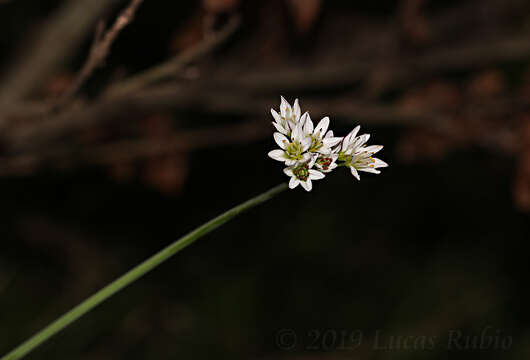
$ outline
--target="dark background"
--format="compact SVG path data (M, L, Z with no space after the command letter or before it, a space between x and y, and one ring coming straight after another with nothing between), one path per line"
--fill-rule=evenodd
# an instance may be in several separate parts
M111 23L128 1L107 2L67 52L60 36L43 47L66 55L36 74L21 93L16 95L9 80L26 63L44 65L38 37L59 21L66 1L0 0L0 98L5 106L0 111L0 238L0 353L4 353L134 265L217 214L286 180L281 165L266 156L274 146L269 108L278 108L280 94L292 102L296 96L315 121L328 114L336 134L344 135L358 123L371 135L370 143L386 145L379 157L390 164L380 175L362 174L360 183L341 168L315 184L311 194L299 188L287 192L216 230L97 308L28 356L35 359L166 359L181 358L282 359L491 358L522 359L530 355L528 256L530 193L530 5L525 1L510 0L458 1L413 0L393 1L144 1L133 20L116 39L102 67L96 69L72 101L56 112L41 112L43 104L54 104L70 86L86 59L97 19ZM237 13L242 25L217 48L209 50L172 75L116 99L105 94L108 87L191 49L225 27ZM449 345L449 335L460 332L459 346Z

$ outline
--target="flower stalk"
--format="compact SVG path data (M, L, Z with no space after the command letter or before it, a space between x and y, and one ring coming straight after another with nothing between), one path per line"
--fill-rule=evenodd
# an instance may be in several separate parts
M238 215L272 198L287 189L287 183L283 183L227 211L204 224L177 240L135 267L82 302L60 317L7 354L0 359L1 360L13 360L22 358L54 335L59 332L79 318L115 294L164 262L174 255L193 243L200 238L229 221Z

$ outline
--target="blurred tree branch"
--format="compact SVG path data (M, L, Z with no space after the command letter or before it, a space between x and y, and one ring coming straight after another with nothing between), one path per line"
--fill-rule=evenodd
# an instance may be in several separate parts
M23 43L19 47L19 53L3 73L0 83L0 108L22 100L63 64L74 52L79 44L84 38L95 22L104 15L115 1L101 0L74 0L63 2L62 6L48 19L44 22L38 33L33 34L34 38ZM5 117L0 116L0 129L5 121Z
M55 111L64 106L69 102L96 68L104 61L108 54L113 43L123 28L131 22L137 9L144 0L132 0L129 4L117 17L112 27L103 34L104 28L104 23L100 22L97 26L92 46L88 57L80 72L75 79L73 83L54 106Z
M517 33L502 31L489 35L486 40L479 35L482 30L470 31L474 36L442 42L443 37L453 37L453 28L468 28L468 20L475 24L481 23L484 13L477 13L475 6L487 4L497 10L500 18L514 13L523 2L515 0L508 4L494 0L484 0L484 2L471 1L433 19L427 18L430 33L429 42L419 44L428 47L428 51L420 51L397 47L384 48L384 55L373 62L374 48L385 43L396 43L400 37L393 25L381 27L384 40L370 43L362 36L357 41L354 59L344 60L344 55L337 61L318 61L279 67L243 69L235 59L205 68L209 75L190 80L177 80L175 76L187 66L215 50L235 32L241 23L239 17L233 15L222 29L172 58L145 71L109 85L96 100L88 103L79 99L55 114L46 113L47 104L36 102L19 102L4 108L0 117L11 119L0 138L5 148L1 173L10 173L12 169L24 168L61 159L61 163L72 163L76 157L87 163L105 163L106 159L140 157L212 144L245 141L244 137L256 139L266 135L267 121L227 125L201 130L184 130L170 136L173 140L158 144L150 139L115 140L114 144L87 146L83 149L68 140L69 136L91 127L104 126L123 119L161 111L189 111L202 114L227 115L251 118L276 103L278 94L330 90L334 95L329 98L304 99L304 107L309 108L315 116L331 113L341 121L404 126L425 126L441 132L451 133L456 118L463 116L501 117L528 110L529 100L523 97L501 97L487 104L466 104L457 115L453 109L405 109L397 105L384 105L378 102L380 95L453 73L481 70L488 67L530 59L530 35L524 28ZM82 83L100 60L90 56L77 82ZM74 85L66 96L70 101L81 85ZM487 19L498 26L503 22L498 19ZM215 133L222 134L217 143ZM193 139L194 146L183 135ZM357 100L353 101L352 88ZM367 54L361 53L364 45ZM129 154L123 149L132 148Z
M232 74L224 74L194 81L190 84L161 85L142 89L134 79L131 85L127 80L119 95L104 96L95 103L67 109L59 114L42 118L41 121L14 128L4 134L4 140L15 150L37 148L69 133L85 127L114 119L123 113L123 109L130 111L151 111L159 109L194 109L211 112L247 115L254 114L276 102L271 99L269 102L257 101L247 95L252 94L258 97L272 93L277 94L287 91L305 91L324 88L333 89L357 83L372 86L373 77L378 74L380 80L371 91L379 93L407 85L436 74L473 68L480 68L493 64L530 58L530 43L528 35L515 38L511 37L486 44L464 45L432 52L426 55L413 57L400 64L391 64L386 69L380 64L371 65L356 63L334 67L317 65L311 68L292 67L258 72L253 70L246 73ZM360 119L366 123L376 122L409 125L419 122L416 117L398 115L393 111L382 111L386 106L376 106L376 112L369 109L374 107L366 104L366 109L357 105L349 108L351 119ZM170 75L170 66L163 65L160 69L148 74L146 84L153 78ZM188 60L193 52L181 54L186 60L174 59L167 64L180 64ZM21 113L18 117L33 109L44 108L35 104L18 109ZM431 113L429 121L425 121L423 114L421 117L424 125L437 125L435 116ZM339 108L333 107L333 113L341 112ZM142 74L140 79L146 79ZM312 111L318 113L317 108Z
M123 81L113 84L106 90L105 95L110 96L129 94L162 80L173 77L191 63L215 50L233 35L240 25L241 20L238 15L233 15L225 26L220 31L211 33L196 45L190 48L161 64L156 65L145 71L139 74L134 75Z

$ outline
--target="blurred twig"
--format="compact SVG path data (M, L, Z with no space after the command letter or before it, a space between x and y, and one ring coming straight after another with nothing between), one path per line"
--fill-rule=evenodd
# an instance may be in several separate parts
M102 145L86 145L81 147L70 144L63 144L45 148L39 147L39 151L28 150L18 155L0 159L0 175L23 175L43 166L49 166L69 169L88 164L93 165L106 165L181 151L188 151L208 147L239 143L244 143L267 138L271 131L269 122L264 120L217 126L196 130L184 130L161 139L138 139L124 140ZM333 109L334 123L349 126L355 123L375 125L406 125L413 126L422 125L448 135L452 135L455 120L453 114L440 111L413 111L403 109L397 106L368 103L357 103L345 98L331 101L305 99L303 106L310 110L315 119L328 113ZM200 98L193 92L176 93L168 89L166 93L159 91L155 93L141 94L129 102L109 103L115 105L130 108L133 112L155 110L169 110L185 106L191 106L204 112L209 112L251 117L269 104L274 103L276 99L253 100L242 95L234 96L227 95L221 96L214 92L207 94L201 94ZM460 115L476 118L512 118L513 114L530 110L530 101L522 99L500 99L487 104L469 104ZM103 114L109 114L108 110L92 108L86 119L98 118L97 111L101 110ZM486 139L491 147L500 148L497 137Z
M277 102L277 94L326 89L336 91L331 99L306 99L303 104L315 117L330 113L345 123L408 125L425 125L435 130L450 131L452 121L461 116L500 118L516 111L528 111L528 99L517 98L513 101L503 98L486 106L469 104L458 110L420 109L413 111L393 105L378 104L379 95L451 73L479 69L493 65L530 59L530 35L526 33L488 36L487 41L476 41L476 35L460 41L448 41L427 51L408 51L399 47L391 48L379 61L371 61L371 51L352 60L335 62L309 61L303 66L298 63L280 68L242 70L241 66L215 66L208 75L191 81L171 81L173 76L186 66L216 48L236 31L240 22L239 17L233 17L219 32L163 63L111 85L104 94L92 103L77 102L57 114L42 113L42 104L19 103L7 110L13 119L26 118L26 122L15 122L2 136L5 151L4 168L27 168L51 159L61 159L61 163L74 161L75 157L89 163L100 163L111 157L148 156L152 153L174 150L192 145L179 134L175 135L176 142L167 141L162 146L146 139L124 140L116 139L116 143L80 149L67 138L89 127L99 126L128 117L162 111L190 111L198 113L222 114L252 118ZM440 42L446 34L448 14L432 19L433 41ZM514 10L509 6L500 4L497 0L486 0L508 13ZM385 33L386 39L395 42L397 35L390 31ZM253 124L256 134L262 134L263 125ZM198 142L202 142L187 130L182 133ZM468 13L472 8L461 6L458 11ZM355 98L345 92L356 88ZM210 140L206 129L202 136ZM124 150L127 146L132 149L129 154ZM92 65L86 65L89 69L88 75L93 69ZM477 15L475 20L480 22L481 15ZM84 81L82 70L80 82ZM74 86L74 94L79 86Z
M277 102L276 95L260 99L252 97L243 92L230 91L215 87L211 88L195 84L186 85L181 86L167 85L141 91L125 96L101 100L91 106L71 110L41 122L11 130L9 134L9 146L15 151L28 151L35 150L66 135L93 125L103 124L120 117L123 113L123 109L127 109L129 114L141 114L153 111L172 110L194 110L199 112L254 117L257 113L261 113ZM354 103L350 98L336 101L305 101L304 107L311 110L315 117L332 110L333 114L351 119L360 120L369 123L415 124L428 123L433 126L423 115L419 116L402 112L392 106Z
M76 47L83 39L89 29L115 1L105 0L74 0L63 2L62 7L53 15L42 24L41 28L29 45L25 43L20 45L20 54L13 61L11 66L7 68L0 84L0 108L21 100L39 86L75 51ZM6 117L0 114L0 129L5 122Z
M398 64L374 65L355 63L338 67L326 66L316 66L312 68L304 68L294 67L264 71L253 70L242 74L230 74L199 80L184 88L173 86L160 86L129 92L130 88L121 96L104 97L98 102L89 107L85 107L14 130L5 135L7 142L15 147L35 147L40 144L48 142L80 127L114 118L125 109L138 109L142 107L153 110L155 106L165 107L164 102L171 101L172 108L183 107L193 107L197 103L207 110L208 104L216 103L218 111L231 104L235 107L245 107L245 98L249 93L260 94L274 93L275 95L288 91L297 91L327 88L339 88L349 85L363 83L372 94L377 94L416 82L436 74L486 66L493 64L530 58L530 37L526 34L515 38L510 37L485 44L462 45L431 52L426 55L413 57ZM375 73L379 75L379 79L374 86L371 82ZM364 109L356 109L352 116ZM134 86L139 86L137 82L133 82ZM264 108L271 106L264 103Z
M199 58L215 50L218 46L222 44L236 31L240 24L240 17L234 14L224 28L217 32L213 32L196 45L190 48L161 64L155 66L139 74L132 76L125 80L110 86L106 92L107 95L114 96L126 94L145 87L164 79L172 77L188 65Z
M126 8L118 15L112 27L103 35L104 26L103 21L99 23L96 29L94 40L88 57L80 72L69 89L64 94L59 100L55 106L54 111L67 104L79 90L95 69L100 66L107 56L112 45L115 40L124 27L128 25L133 20L136 10L144 0L132 0Z
M261 139L270 133L269 123L261 121L250 121L231 125L224 125L195 130L186 130L168 135L162 139L134 139L118 141L110 144L86 146L82 149L72 147L68 145L55 147L36 153L14 156L0 160L0 175L25 175L42 166L49 165L64 168L73 168L87 164L94 165L107 165L176 152L177 151L186 151L237 143L246 143Z

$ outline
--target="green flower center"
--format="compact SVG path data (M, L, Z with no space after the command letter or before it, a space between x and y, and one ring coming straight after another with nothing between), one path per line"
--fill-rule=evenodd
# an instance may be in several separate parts
M343 152L340 152L338 156L338 161L344 162L350 164L352 160L352 156L351 155L347 155Z
M305 181L308 179L309 175L309 168L307 164L303 164L299 165L293 169L293 173L297 179L302 180L300 181Z
M304 157L302 155L303 151L303 148L301 143L296 141L295 142L291 142L286 145L285 150L286 153L288 158L292 160L300 160Z
M361 169L369 167L374 169L375 160L371 157L372 153L362 153L355 155L347 155L342 152L340 152L337 160L344 163L338 165L340 166L351 166L357 169Z
M315 135L311 135L312 143L309 150L307 151L311 152L315 152L319 150L323 145L322 141L319 134Z
M363 156L359 156L355 157L352 166L354 166L356 169L369 167L373 169L375 161L369 154L367 154Z

